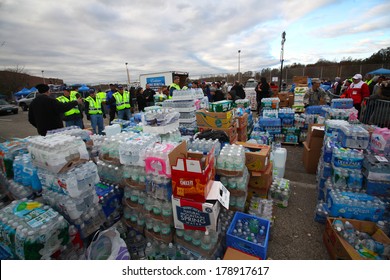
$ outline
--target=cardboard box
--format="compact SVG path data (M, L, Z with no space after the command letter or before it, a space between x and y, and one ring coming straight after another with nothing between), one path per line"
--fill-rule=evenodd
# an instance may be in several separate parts
M224 131L227 135L229 139L229 143L232 144L236 142L238 138L237 132L237 128L235 126L231 126L231 127L224 129L226 128L214 128L198 126L199 133L200 132L201 132L209 130L213 130Z
M244 113L243 116L239 116L235 117L236 121L236 126L238 129L246 127L248 124L248 114L246 113Z
M185 141L180 144L168 155L171 167L172 181L172 192L173 196L201 202L205 201L211 187L209 183L215 177L215 165L214 148L204 159L202 153L191 153L187 151L186 141Z
M219 181L210 181L211 188L209 194L208 194L204 203L189 200L172 196L172 201L173 215L175 228L180 229L200 230L204 231L207 229L217 230L217 223L221 205L228 209L230 193Z
M309 127L306 141L307 143L309 148L314 150L321 149L323 145L323 141L325 133L325 126L322 124L310 124Z
M289 101L287 100L283 100L285 101L280 101L279 106L279 108L282 108L289 107Z
M243 145L242 146L249 149L250 151L245 153L246 157L246 163L245 163L248 169L248 171L254 171L258 172L261 171L265 171L267 168L269 163L270 151L270 146L251 143L242 142L238 142L235 144L239 145Z
M250 172L250 177L248 186L251 188L258 189L264 189L267 193L269 188L272 183L272 173L273 167L272 163L270 163L265 171L261 172Z
M234 125L233 111L223 112L210 112L203 109L201 110L196 111L196 117L197 125L200 127L219 128L226 129Z
M303 162L306 172L310 174L316 174L318 164L321 154L321 148L309 148L307 142L305 142L307 141L303 142L304 147L303 156Z
M248 138L247 127L246 125L245 127L239 128L237 130L237 140L239 141L246 142Z
M308 82L308 76L294 76L293 79L293 83L297 84L295 85L300 84L306 84L307 86Z
M291 106L294 105L294 94L293 93L289 93L288 99L289 103L289 107L293 107Z
M243 252L238 250L231 247L228 247L224 255L223 260L261 260L261 258Z
M374 240L378 241L386 245L390 245L390 239L382 230L378 228L374 222L365 221L348 219L338 218L327 218L325 230L323 236L323 240L331 259L356 260L364 260L368 259L363 257L341 236L340 236L332 226L332 224L335 219L339 219L344 222L348 220L358 231L367 233L372 236Z
M282 101L287 101L289 96L288 92L280 92L278 95L278 97L282 103Z

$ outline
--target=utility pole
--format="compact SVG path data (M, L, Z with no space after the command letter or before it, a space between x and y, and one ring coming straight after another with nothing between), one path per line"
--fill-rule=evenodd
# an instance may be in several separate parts
M43 69L41 72L42 74L43 84L45 84L44 71Z
M241 50L238 50L238 80L240 84L241 82L240 67L240 56Z
M284 54L284 44L286 40L286 33L285 30L282 34L281 49L280 61L281 63L280 77L279 86L279 93L281 90L282 84L283 70Z

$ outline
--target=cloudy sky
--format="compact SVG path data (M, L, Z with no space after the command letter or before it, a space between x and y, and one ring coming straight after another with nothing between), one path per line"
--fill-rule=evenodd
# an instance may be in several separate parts
M281 33L286 30L286 37L284 58L286 64L299 63L314 63L320 58L338 61L344 57L365 58L381 49L390 47L390 1L384 0L357 1L353 0L322 0L310 1L286 0L282 1L248 0L225 1L207 0L187 1L179 0L63 0L0 0L0 69L22 67L28 74L41 76L44 69L44 77L62 78L67 83L89 83L126 82L126 61L132 81L138 80L139 74L172 70L189 72L191 77L203 74L236 73L238 68L238 50L240 50L240 71L259 71L263 68L280 66Z

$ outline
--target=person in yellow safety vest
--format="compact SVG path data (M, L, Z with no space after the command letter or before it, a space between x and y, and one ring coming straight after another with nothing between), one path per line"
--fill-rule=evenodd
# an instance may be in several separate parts
M169 96L171 99L174 90L179 90L181 89L179 84L180 82L180 77L178 76L174 76L174 81L169 87Z
M365 82L368 86L370 91L370 95L374 94L373 93L374 87L375 86L374 77L370 74L366 74L365 77Z
M100 97L95 93L95 89L91 88L88 92L89 92L89 96L85 99L85 111L87 118L87 119L91 121L91 126L93 130L93 133L96 134L103 135L104 125L103 117L104 118L106 118L104 108L102 105L102 101ZM98 130L95 129L97 128Z
M83 116L78 105L75 106L75 107L65 112L63 116L63 121L65 122L65 126L67 127L72 126L77 126L81 128L82 129L84 128L83 121ZM76 101L80 96L77 92L72 94L71 88L69 87L64 87L63 90L63 95L56 98L59 101L63 103L68 103L72 101Z
M130 106L130 94L129 92L124 90L122 85L118 85L117 88L118 91L113 94L111 98L108 102L109 105L115 104L118 116L118 119L129 120L130 120L131 116Z
M100 89L99 90L96 95L100 98L102 103L106 103L106 92L105 92Z

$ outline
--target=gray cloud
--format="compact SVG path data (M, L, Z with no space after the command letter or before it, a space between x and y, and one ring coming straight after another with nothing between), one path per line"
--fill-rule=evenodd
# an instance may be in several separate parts
M241 72L257 70L279 64L279 54L273 50L280 47L280 33L302 17L337 2L333 0L305 1L274 1L271 6L266 0L230 1L219 1L201 0L194 2L179 0L174 1L156 0L118 0L114 1L104 0L73 0L61 1L14 0L0 2L0 42L7 41L0 49L1 68L23 66L30 74L39 75L43 69L46 76L62 78L68 83L81 82L89 83L126 81L125 63L127 61L132 81L137 80L140 73L175 70L189 72L194 75L213 73L235 73L237 69L237 50L241 48ZM384 18L380 17L382 10L368 11L364 25L354 32L361 33L384 24ZM333 38L339 34L332 31L337 27L330 25L321 37ZM307 53L291 54L290 59L295 55L297 63ZM352 22L349 26L345 21L345 27L353 27ZM313 58L317 54L313 51Z

